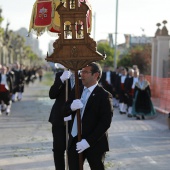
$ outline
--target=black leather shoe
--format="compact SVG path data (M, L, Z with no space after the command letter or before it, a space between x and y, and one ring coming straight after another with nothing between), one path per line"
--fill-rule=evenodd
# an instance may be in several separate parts
M142 120L145 120L145 118L143 114L142 116Z
M138 116L136 116L136 120L140 120L140 117Z
M132 115L130 114L128 114L127 117L132 118Z
M121 111L118 112L121 114L123 114L123 112Z
M6 108L2 108L1 110L2 112L6 111Z

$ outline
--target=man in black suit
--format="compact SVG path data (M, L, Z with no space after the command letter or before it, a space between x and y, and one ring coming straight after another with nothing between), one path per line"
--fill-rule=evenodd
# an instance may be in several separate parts
M25 83L24 79L24 75L22 70L20 69L20 65L17 61L14 65L14 67L12 71L14 72L14 80L13 84L14 84L13 90L12 101L15 102L16 100L16 96L19 101L22 100L22 96L24 84Z
M126 77L124 85L125 95L127 98L127 114L128 112L127 116L130 117L132 117L132 113L131 115L132 109L133 99L133 95L134 87L133 89L134 84L133 86L134 78L134 70L131 68L129 68L128 71L128 76Z
M113 113L112 94L107 91L97 83L100 79L102 74L102 70L99 64L94 62L84 67L81 71L81 77L83 86L80 87L80 94L84 94L83 90L87 90L87 95L84 103L81 99L75 99L75 93L73 92L68 100L65 104L64 109L65 116L72 115L72 127L69 134L68 154L69 170L79 170L79 153L83 153L83 163L86 158L92 170L104 170L104 157L106 152L109 151L108 136L107 132L111 124ZM82 133L81 134L82 140L78 142L77 133L74 134L74 123L76 116L76 110L80 108L82 122L81 120Z
M49 95L50 99L55 99L55 101L51 110L49 121L52 125L53 145L53 155L54 159L55 167L56 170L65 170L65 159L66 141L66 124L63 120L67 121L71 118L69 117L67 117L63 118L63 114L62 111L63 106L66 101L66 92L68 97L73 88L74 90L75 82L75 78L74 73L73 71L65 70L66 71L61 71L57 72L55 76L55 80L49 91ZM82 85L81 80L79 80L79 85ZM69 127L69 122L68 124L68 129ZM65 81L68 80L68 83ZM68 85L66 88L67 83ZM62 66L61 66L62 68L64 67ZM67 88L67 92L66 90Z
M120 114L126 114L127 108L127 101L128 99L126 95L125 94L125 81L127 77L127 70L126 68L122 68L121 72L121 76L118 83L119 89L119 104Z
M68 94L69 96L70 92L74 85L74 74L70 71L66 70L67 71L61 71L57 73L56 72L54 84L52 85L50 89L49 94L50 99L55 99L55 101L50 114L49 121L52 125L53 145L53 155L54 159L55 167L56 170L65 170L65 158L64 158L66 147L66 127L61 109L66 101L66 80L68 80ZM71 81L71 77L72 79L73 81Z
M120 84L122 73L121 74L122 70L122 66L118 67L117 66L115 78L114 89L115 96L114 101L114 107L119 107L120 95Z
M115 95L114 90L115 84L116 72L111 71L109 66L107 65L105 65L102 73L102 78L101 76L100 82L103 88L110 92L114 97Z

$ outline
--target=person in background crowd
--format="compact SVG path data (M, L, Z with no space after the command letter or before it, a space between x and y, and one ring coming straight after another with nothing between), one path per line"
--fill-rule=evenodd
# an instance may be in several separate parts
M128 117L132 117L131 113L132 109L133 97L133 89L134 91L133 86L134 72L135 71L131 68L129 68L128 71L128 75L126 79L125 80L124 88L125 90L125 95L127 98L127 115Z
M14 77L14 73L15 72L11 71L11 65L10 65L6 67L7 71L7 73L6 74L10 76L12 81L12 86L13 88L13 83L14 79L13 81ZM1 111L4 112L5 111L7 107L3 100L1 102ZM2 66L1 64L0 68L0 70Z
M156 113L151 100L151 96L150 85L148 81L146 80L144 75L142 74L140 74L139 77L139 81L136 83L134 91L134 99L132 111L132 114L136 116L136 119L142 119L144 120L146 116L154 116Z
M100 79L102 74L102 70L99 64L94 62L84 67L81 71L81 77L83 86L81 86L79 90L81 95L81 99L75 99L75 92L71 93L70 97L64 106L64 116L73 115L72 121L72 125L70 129L69 138L68 150L68 154L69 170L79 170L79 153L83 153L83 163L86 158L92 170L105 170L104 163L105 154L108 150L109 152L108 136L107 132L111 124L113 113L112 94L107 91L97 83ZM76 110L81 108L81 126L82 128L81 132L82 140L78 142L77 131L77 121Z
M139 72L139 70L138 69L134 70L133 69L129 69L129 78L126 80L128 80L128 84L126 81L125 85L126 83L125 88L125 90L128 97L128 114L127 116L131 118L132 116L133 118L132 112L133 98L134 94L134 90L136 82L138 82Z
M25 84L28 85L30 84L31 80L32 72L30 67L28 66L26 66L25 71L25 76L26 74L25 79Z
M14 87L13 91L12 100L14 102L16 101L16 97L19 101L22 100L22 95L24 87L24 80L25 82L24 75L22 69L20 69L20 66L18 62L17 61L14 65L14 67L13 71L15 76L14 81Z
M133 88L135 88L135 84L139 81L139 69L135 69L137 70L134 70L134 75Z
M24 92L25 83L26 75L25 65L21 64L20 67L20 71L22 75L22 84L20 88L21 89L18 99L19 101L22 100L22 96Z
M119 67L117 67L116 72L115 80L114 87L115 85L114 89L115 99L113 98L115 102L113 105L115 107L119 107L120 93L120 84L121 78L122 72L121 74L123 67L121 66Z
M103 88L110 92L114 97L115 95L113 89L114 89L115 77L116 73L110 70L110 67L107 65L105 65L102 73L102 78L101 76L100 82Z
M62 111L61 111L63 106L66 101L66 93L67 93L68 97L71 91L74 87L75 83L75 78L74 73L73 71L65 70L66 71L61 71L56 73L55 78L54 84L51 87L49 91L49 95L50 99L55 99L55 101L52 107L49 119L49 121L52 125L53 145L53 155L54 159L55 167L56 170L65 170L65 158L64 158L66 147L66 123L64 122L63 115ZM69 91L66 91L66 80L68 80L68 86L67 90Z
M127 70L124 68L122 68L122 72L120 73L122 73L119 84L120 88L119 95L120 101L119 99L119 104L120 114L126 114L127 110L127 101L128 99L126 95L125 94L125 81L127 77Z
M10 69L12 69L12 65L9 64L6 68L7 68L7 73L5 73L9 76L12 81L12 88L14 83L14 77L15 79L14 75L14 72ZM7 107L6 105L2 100L1 103L1 110L4 111L5 111ZM10 100L10 102L11 102L11 101Z
M137 65L133 65L132 67L134 71L136 70L140 70L139 69Z
M118 107L119 106L119 102L117 97L116 94L117 96L116 87L117 80L118 70L118 66L115 70L114 72L113 70L114 75L113 73L113 81L112 79L113 85L113 105L114 107Z
M15 77L14 72L12 70L12 65L9 65L5 68L7 68L7 74L9 74L11 76L12 80L13 84L14 83Z
M35 66L31 68L31 82L34 83L34 82L37 78L36 72L37 70Z
M2 114L3 108L2 107L6 105L2 102L0 104L1 105L0 108L0 116ZM0 73L1 75L1 70L2 66L0 63Z
M40 83L42 80L43 75L43 71L42 67L39 67L37 71L39 78Z
M4 66L2 66L0 74L0 104L2 103L6 105L6 115L9 115L11 110L11 106L12 102L11 103L12 88L13 90L12 83L12 79L10 75L8 74L7 73L7 68ZM1 104L0 107L0 114L2 114L1 111L2 107L1 109Z

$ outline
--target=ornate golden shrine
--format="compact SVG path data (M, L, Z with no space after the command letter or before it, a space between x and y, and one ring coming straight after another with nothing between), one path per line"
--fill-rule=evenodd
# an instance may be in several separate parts
M84 2L86 1L78 3L78 0L66 0L66 3L62 2L62 0L61 0L59 5L56 9L60 16L60 33L58 34L59 38L53 43L54 51L49 57L48 54L46 60L51 62L58 63L59 63L72 70L78 70L84 67L90 63L94 61L105 59L105 55L100 54L96 49L96 43L89 35L87 25L87 11L89 10L89 6Z

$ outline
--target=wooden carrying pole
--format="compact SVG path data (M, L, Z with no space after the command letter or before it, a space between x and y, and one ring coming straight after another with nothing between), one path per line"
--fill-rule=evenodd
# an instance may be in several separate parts
M68 121L66 121L66 162L65 160L66 166L66 170L69 170L68 165L68 149L67 151L68 147ZM65 93L65 99L67 102L68 98L68 80L66 80Z
M75 97L76 99L80 99L79 85L79 81L78 70L76 70L75 73ZM80 109L78 109L76 113L77 117L77 121L78 135L78 142L81 141L81 122ZM79 170L83 170L83 154L81 153L79 153Z
M75 97L76 99L80 99L79 84L79 79L78 70L76 70L75 73ZM82 137L81 136L81 122L80 109L78 109L76 113L77 117L78 137L78 142L81 141ZM66 170L70 169L69 168L68 163L68 150L67 152L68 144L68 121L66 121ZM79 169L82 170L83 170L83 154L81 153L79 153ZM66 86L65 88L66 94L65 98L66 96L66 102L68 98L68 80L66 80Z

